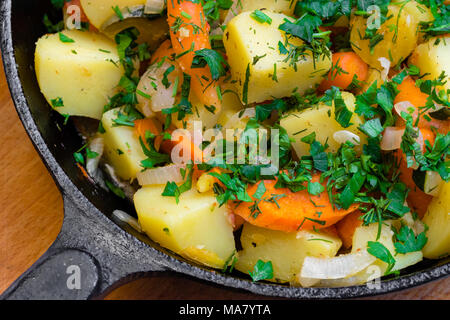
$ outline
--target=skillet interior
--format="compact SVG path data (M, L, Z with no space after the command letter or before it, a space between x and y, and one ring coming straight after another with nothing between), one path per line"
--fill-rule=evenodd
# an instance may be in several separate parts
M128 202L124 201L94 185L84 178L74 162L73 155L82 145L82 140L71 121L64 127L63 123L64 119L58 114L52 111L39 89L34 70L34 57L35 41L47 32L41 20L45 13L50 13L52 6L49 0L41 1L30 1L14 0L12 11L12 35L14 51L20 80L33 119L46 145L61 168L86 199L107 216L110 216L113 210L120 209L133 214L135 209ZM225 277L214 271L211 276L198 276L201 278L234 287L244 288L255 292L272 295L279 295L289 297L349 297L374 294L402 289L436 279L449 274L450 259L443 260L426 260L402 271L402 275L392 280L382 282L383 286L381 292L371 292L364 290L365 286L347 288L321 289L309 289L295 288L279 285L253 284L247 279L243 280L239 274ZM151 246L172 256L175 256L145 237L137 234L131 230L127 230ZM184 258L176 257L180 261L186 262ZM57 22L57 16L53 16L53 20ZM208 268L199 267L205 272ZM197 272L185 272L193 275Z

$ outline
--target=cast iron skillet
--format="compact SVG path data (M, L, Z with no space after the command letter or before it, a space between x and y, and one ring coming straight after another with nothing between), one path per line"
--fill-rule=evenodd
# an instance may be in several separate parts
M83 144L73 125L63 126L61 117L52 111L40 92L34 72L34 48L36 40L46 32L42 22L43 15L51 10L50 0L2 0L0 13L1 29L1 47L6 74L13 99L20 118L36 148L59 187L64 199L64 220L61 232L47 252L2 294L1 299L89 299L103 296L117 286L141 276L147 276L155 272L172 271L231 288L244 289L257 294L293 298L313 299L330 298L348 298L380 294L408 288L450 275L450 260L425 261L408 269L400 276L382 281L380 289L370 289L366 285L340 288L301 288L269 283L254 283L239 274L226 275L218 271L199 266L180 257L159 246L146 237L110 219L113 210L120 209L130 212L135 212L129 204L93 185L84 179L74 164L73 153ZM80 289L74 289L69 276L79 270L81 277Z

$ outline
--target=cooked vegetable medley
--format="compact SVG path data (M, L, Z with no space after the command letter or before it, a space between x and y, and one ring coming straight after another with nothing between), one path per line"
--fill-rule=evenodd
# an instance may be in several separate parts
M88 180L133 203L136 211L127 214L117 211L115 215L167 249L192 261L226 273L242 272L254 281L265 280L299 286L346 286L362 284L377 277L394 274L425 259L440 259L450 254L450 78L450 3L446 0L333 0L71 0L52 0L56 10L63 10L63 20L58 22L46 15L43 20L50 33L36 41L35 70L41 90L53 110L64 116L64 124L73 119L75 124L96 124L92 130L81 130L85 142L74 155L74 163Z

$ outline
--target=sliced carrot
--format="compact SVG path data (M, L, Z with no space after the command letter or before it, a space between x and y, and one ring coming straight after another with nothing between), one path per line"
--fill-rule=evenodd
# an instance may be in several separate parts
M424 107L427 101L428 95L424 93L415 85L415 81L410 77L406 77L403 81L397 88L400 91L394 100L394 104L401 102L407 101L411 103L416 109L412 116L414 121L416 120L419 113L419 107ZM438 133L445 134L450 130L450 120L439 120L431 118L430 122L425 115L426 114L422 114L420 118L418 123L418 127L423 128L430 129L434 128ZM396 121L396 126L405 126L405 120L399 114Z
M167 40L163 42L153 54L151 58L151 63L153 64L157 62L159 62L163 59L167 59L171 58L174 54L174 52L171 41Z
M186 0L179 0L175 1L169 1L167 6L168 18L168 22L171 29L170 35L174 51L178 56L177 60L183 72L191 76L191 88L199 99L206 105L211 106L215 106L216 110L220 110L221 104L217 92L217 85L212 78L211 72L208 66L201 68L192 68L192 63L194 59L196 51L203 49L211 49L209 37L210 26L206 20L201 1L197 2Z
M94 183L94 182L90 176L89 175L85 168L79 163L76 163L77 167L79 168L82 173L83 176L91 182Z
M416 87L415 82L411 77L406 77L401 84L398 85L397 88L399 91L394 101L394 105L401 102L408 102L412 104L416 109L412 115L414 122L418 115L418 108L425 106L427 101L428 95L422 92L420 88ZM398 114L396 126L404 126L405 120L401 116L401 114ZM423 124L425 120L421 118L419 121L419 125Z
M137 135L146 143L146 132L150 132L156 136L154 143L155 148L167 154L171 155L174 149L177 145L180 151L179 156L183 157L184 153L186 152L190 154L190 159L196 164L203 162L203 153L201 149L187 136L180 136L177 141L168 140L164 140L161 134L160 124L155 120L151 118L135 120L135 130ZM172 134L175 129L169 129L168 133Z
M254 202L242 202L233 209L234 213L240 216L249 223L260 227L287 232L294 232L298 230L303 230L322 229L332 226L348 214L356 210L359 207L355 204L346 210L333 208L326 191L316 196L310 195L307 190L300 191L295 193L286 188L275 189L276 180L264 180L266 191L260 200L253 197L261 181L248 187L248 193ZM320 178L319 173L312 177L312 182L318 182ZM269 201L274 195L278 196L276 201ZM255 203L258 205L259 211L254 210Z
M136 120L134 120L135 127L135 131L138 137L140 137L145 144L147 144L146 133L147 132L149 132L156 136L154 143L155 150L159 150L162 141L162 137L160 135L162 130L161 129L161 125L154 120L150 118Z
M411 77L406 77L401 84L398 85L397 88L400 92L397 95L394 101L394 104L405 101L409 101L413 106L417 107L421 107L425 106L427 101L428 95L422 92L420 88L416 87L415 82Z
M168 154L173 154L175 147L179 146L178 147L179 152L178 157L184 158L186 152L190 155L189 159L193 161L194 164L199 164L203 162L203 153L201 149L187 136L181 135L177 141L170 140L166 140L162 141L161 146L161 151Z
M348 249L352 247L353 238L356 228L360 227L364 223L360 218L362 214L360 210L356 210L343 218L343 219L336 224L337 232L343 243L344 248Z
M352 82L355 76L358 81L366 81L368 74L368 66L356 53L352 52L339 52L333 54L332 58L332 62L333 66L328 75L322 82L319 87L319 91L323 92L329 89L333 86L337 87L341 89L347 89Z

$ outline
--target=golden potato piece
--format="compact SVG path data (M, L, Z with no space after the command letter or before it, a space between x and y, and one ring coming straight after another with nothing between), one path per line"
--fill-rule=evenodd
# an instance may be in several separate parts
M223 268L228 259L235 253L235 245L232 226L229 221L226 206L219 207L213 192L199 193L195 187L181 195L177 204L175 198L162 196L165 186L155 185L142 188L134 195L134 201L140 224L144 232L153 240L157 242L162 246L175 252L185 257L215 268Z
M433 198L423 219L423 221L429 228L426 234L428 238L428 242L423 249L424 256L427 258L434 259L440 258L450 254L450 183L445 183L441 188L439 195Z
M371 46L369 39L363 39L368 25L368 19L361 16L352 16L350 23L351 30L350 39L353 50L367 63L373 68L382 69L379 59L384 58L390 60L391 66L395 66L404 60L412 53L418 42L418 33L417 29L420 21L429 21L433 19L429 9L415 1L410 1L404 5L402 4L390 4L387 16L391 18L384 22L376 32L383 37L381 41Z
M284 23L284 19L289 19L287 15L267 11L263 12L273 20L271 24L258 22L251 16L251 12L244 12L235 17L229 22L225 31L224 42L233 80L237 81L237 91L242 101L249 104L289 96L295 91L302 95L306 90L312 89L322 80L322 76L328 72L331 67L331 57L321 56L313 60L311 53L307 51L304 57L295 63L296 68L287 61L288 55L280 53L279 42L285 43L285 33L278 28ZM299 46L304 43L299 39L290 39L291 43Z
M438 78L442 72L445 72L447 81L443 89L447 90L450 89L450 35L440 38L433 38L422 44L418 45L410 57L409 62L420 68L421 74L425 74L424 79L428 79L433 80Z
M274 277L273 281L297 283L297 274L300 273L303 261L306 256L323 257L331 257L335 256L342 244L341 240L336 236L323 233L318 233L311 231L300 231L297 233L288 233L261 228L245 223L242 231L241 242L243 250L239 252L239 258L236 264L236 269L247 274L252 270L259 259L265 262L271 261L273 267Z
M59 113L101 119L103 108L107 104L109 97L113 95L121 77L125 71L119 62L116 45L113 41L97 33L85 32L74 30L70 31L65 31L61 33L74 42L62 42L58 33L46 35L38 40L35 53L35 66L37 79L41 90L46 99ZM55 98L60 103L55 103Z
M367 142L367 136L357 129L364 121L358 114L354 113L351 120L352 125L347 128L343 128L335 119L334 110L334 106L330 107L322 103L317 106L312 107L300 112L295 112L282 119L280 124L295 141L292 143L298 157L309 155L310 145L300 140L304 137L315 132L316 136L316 140L322 144L328 143L329 147L327 151L332 152L336 152L345 139L334 135L339 131L347 131L351 133L347 140L356 145L355 139L359 139L359 146L355 149L361 151L361 146ZM352 93L345 92L341 92L343 98L348 109L353 112L355 107L355 98Z
M108 163L114 167L116 175L125 180L134 180L138 172L142 170L141 161L147 158L144 154L138 138L135 132L134 128L126 126L118 126L114 125L114 121L123 108L116 108L104 113L101 121L106 133L100 134L104 139L104 156Z

